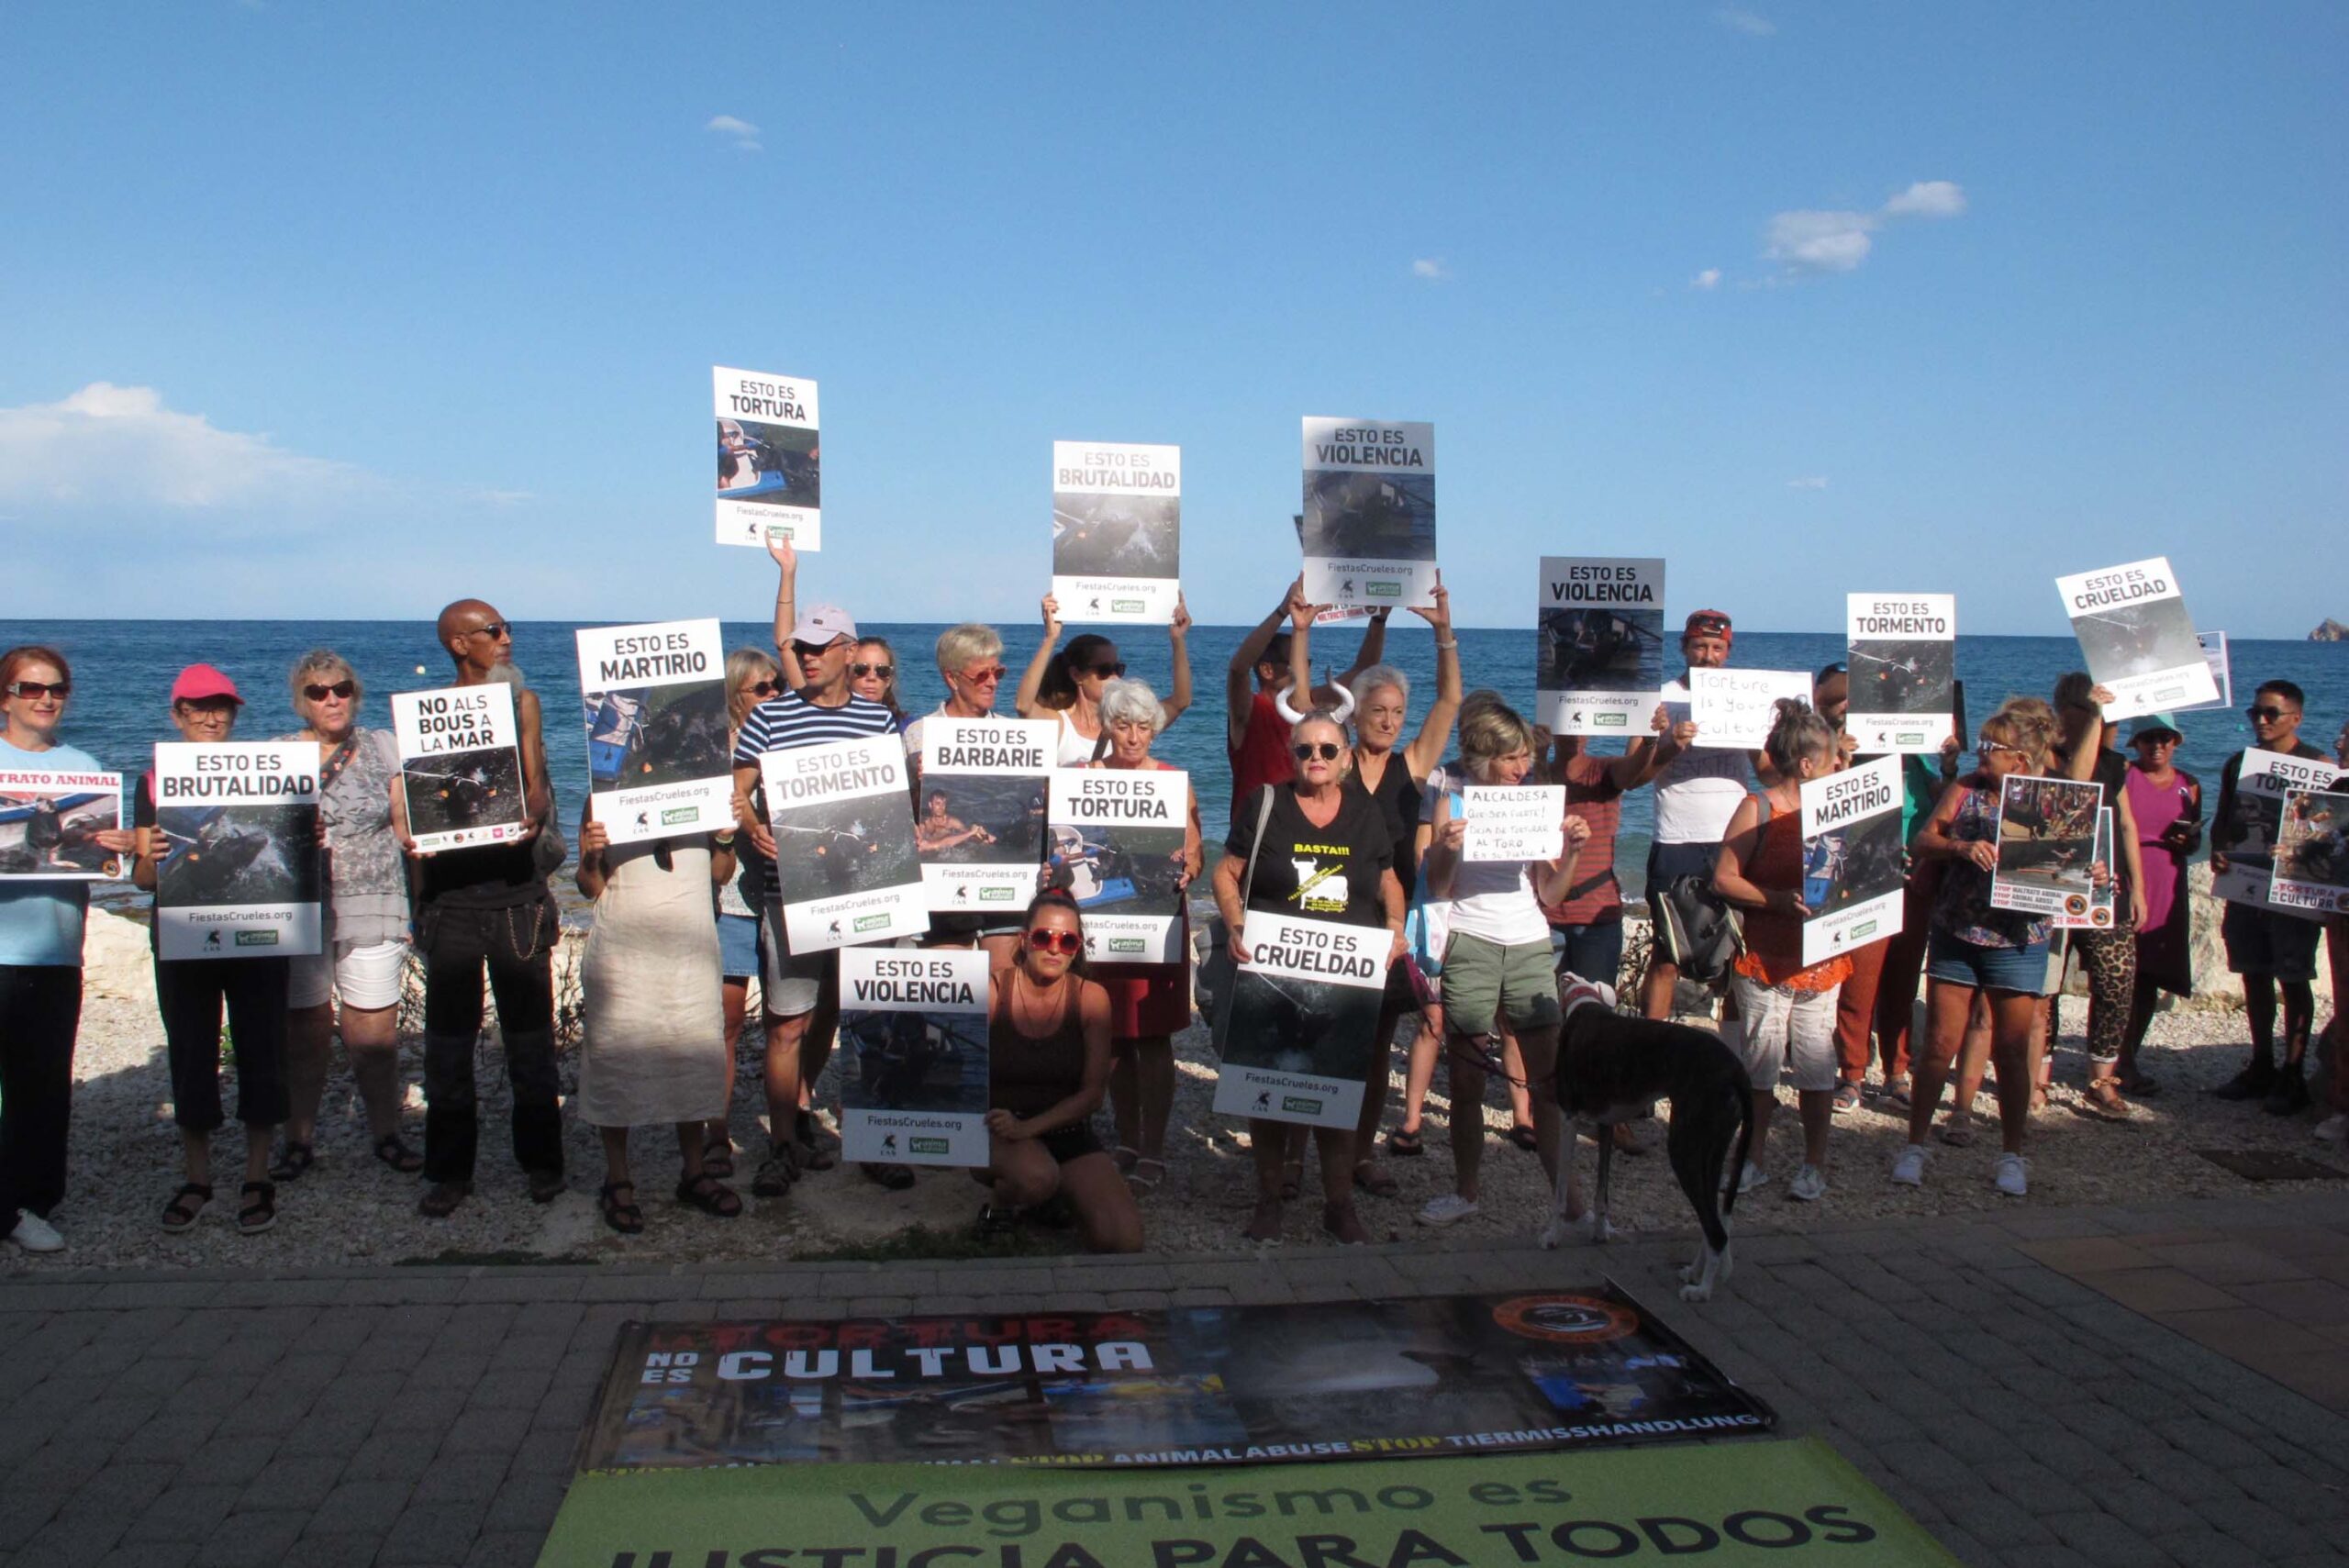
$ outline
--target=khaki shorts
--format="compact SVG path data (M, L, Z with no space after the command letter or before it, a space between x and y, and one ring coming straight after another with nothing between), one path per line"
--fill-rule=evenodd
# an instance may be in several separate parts
M1722 1024L1721 1037L1745 1065L1753 1088L1761 1093L1774 1093L1787 1068L1797 1092L1831 1092L1838 1086L1838 1061L1833 1038L1840 985L1811 994L1766 984L1733 972L1728 984L1740 1016Z
M1557 1027L1563 1021L1548 940L1505 946L1468 933L1453 931L1444 956L1442 983L1446 1028L1467 1036L1490 1035L1500 1017L1506 1017L1514 1031Z

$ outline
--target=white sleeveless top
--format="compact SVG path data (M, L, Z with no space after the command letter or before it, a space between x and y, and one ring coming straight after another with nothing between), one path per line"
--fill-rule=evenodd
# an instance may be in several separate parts
M1535 895L1530 873L1531 862L1461 862L1454 865L1449 910L1449 928L1454 935L1464 932L1501 946L1518 946L1540 942L1546 952L1550 929ZM1463 806L1459 795L1448 795L1451 815L1457 818Z
M1057 766L1064 768L1085 767L1093 762L1100 736L1088 737L1079 732L1072 723L1068 710L1056 710L1055 717L1058 728L1058 745L1055 761Z

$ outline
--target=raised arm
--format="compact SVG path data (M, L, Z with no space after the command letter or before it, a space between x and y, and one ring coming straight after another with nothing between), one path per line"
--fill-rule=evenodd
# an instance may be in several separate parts
M796 624L796 550L789 538L769 539L768 551L779 566L779 580L772 629L782 680L785 689L799 691L806 685L806 676L794 650L792 633Z
M1451 620L1448 590L1442 584L1440 570L1432 594L1432 608L1413 607L1432 628L1437 657L1436 691L1419 734L1405 750L1405 760L1413 778L1422 778L1441 761L1458 714L1464 694L1458 639Z
M1038 700L1043 677L1057 649L1062 628L1056 596L1047 593L1041 601L1043 632L1042 639L1022 675L1016 691L1014 710L1023 718L1035 717L1038 711Z
M1177 603L1169 625L1170 654L1173 673L1170 694L1161 704L1164 726L1170 726L1192 706L1194 695L1193 675L1187 647L1187 635L1193 622L1183 597L1178 591Z
M1229 746L1236 750L1243 739L1253 695L1252 683L1254 670L1288 613L1289 599L1301 589L1301 575L1285 591L1279 605L1244 638L1231 655L1227 667L1227 735Z

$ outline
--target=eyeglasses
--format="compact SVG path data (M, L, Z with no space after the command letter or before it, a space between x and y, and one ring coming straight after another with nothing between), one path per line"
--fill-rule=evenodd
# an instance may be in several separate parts
M796 655L803 661L818 659L835 650L848 646L846 639L842 638L824 644L815 644L796 640L791 645Z
M1027 940L1030 948L1040 951L1050 951L1072 956L1082 951L1083 938L1076 932L1060 929L1039 928L1027 931Z
M852 675L858 677L876 677L885 681L894 678L895 669L893 664L860 662L852 662L850 669Z
M1977 755L1987 756L1998 753L2026 754L2021 748L1994 741L1985 738L1977 740L1976 751Z
M1316 760L1331 761L1337 757L1342 749L1339 743L1328 742L1314 743L1297 743L1290 748L1297 759L1301 762Z
M1097 663L1084 667L1083 673L1091 674L1098 678L1107 679L1124 676L1127 669L1126 663L1121 662Z
M493 621L472 630L468 635L474 636L487 636L495 639L503 639L510 635L512 628L512 623L502 621Z
M754 682L746 683L743 689L750 694L763 697L774 695L782 689L778 682L767 679L762 679Z
M2286 716L2285 710L2274 706L2254 706L2246 710L2248 717L2257 722L2273 723L2279 721Z
M18 680L9 684L6 690L11 696L31 700L52 696L61 701L68 697L72 688L70 681L49 683L26 680Z
M320 702L331 697L348 700L355 695L357 689L355 681L344 680L329 684L307 684L303 688L303 695L308 701Z

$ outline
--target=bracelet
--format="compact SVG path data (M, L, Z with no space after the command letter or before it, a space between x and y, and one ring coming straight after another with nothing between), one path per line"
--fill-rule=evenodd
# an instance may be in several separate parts
M1438 651L1451 651L1458 648L1458 641L1456 638L1451 640L1439 640L1434 645Z

